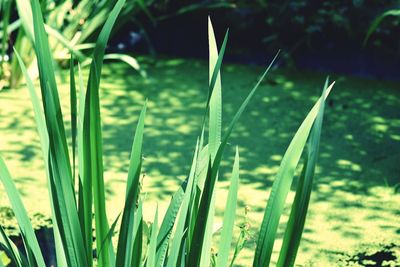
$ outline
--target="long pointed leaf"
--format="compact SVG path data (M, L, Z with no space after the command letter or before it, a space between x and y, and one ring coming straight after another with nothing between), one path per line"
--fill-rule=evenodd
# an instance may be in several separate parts
M50 171L48 162L49 144L49 140L46 127L46 124L42 108L41 107L39 99L37 95L32 81L24 64L22 59L16 50L14 50L15 55L19 63L22 72L25 77L26 82L33 108L34 112L35 121L40 139L42 153L46 168L46 175L48 180L48 184L50 184L50 177L49 173ZM57 223L53 223L53 229L55 241L55 246L57 258L58 265L61 266L66 265L65 253L62 244L59 228ZM51 190L49 190L49 196L51 205L52 215L52 221L56 222L53 197Z
M167 252L170 236L179 210L181 206L185 193L188 189L188 179L183 181L181 185L177 191L173 196L166 212L158 233L157 242L157 253L156 266L163 266L164 259Z
M84 121L83 136L84 136L83 145L85 147L84 154L84 187L86 188L92 185L93 191L95 215L96 235L96 242L97 250L102 252L99 256L99 267L103 266L108 267L113 260L113 251L111 242L100 243L105 239L109 229L106 212L104 187L103 166L101 120L100 112L99 93L100 79L106 45L110 35L113 26L126 0L118 0L108 17L100 33L94 49L90 71L85 101Z
M84 252L83 240L76 208L75 194L72 182L72 176L64 127L62 117L61 109L54 72L52 56L50 50L45 29L40 5L38 0L31 1L32 9L32 15L35 38L35 50L37 57L43 104L47 130L49 138L49 177L55 209L56 219L67 255L67 260L71 266L84 265L89 265Z
M311 128L318 113L321 103L324 102L334 84L333 82L327 89L325 94L320 98L311 110L297 131L284 155L276 178L273 185L265 212L260 231L253 264L254 267L269 265L270 260L280 217L283 211L284 204L286 200L295 171L310 132Z
M117 249L116 262L117 266L127 266L132 260L133 241L134 241L128 233L132 233L135 216L134 210L139 191L139 184L142 156L142 148L145 116L146 112L146 103L145 103L140 114L133 142L128 173L126 195L124 208L120 230Z
M214 191L215 183L223 153L231 133L234 127L255 93L264 78L269 71L278 55L278 53L272 61L257 83L253 88L236 113L227 130L218 149L214 160L212 164L210 162L203 193L200 203L199 212L195 225L194 234L190 247L190 252L188 258L188 264L191 266L199 266L202 247L198 244L203 244L205 227L206 225L210 205L212 197Z
M304 227L307 212L311 193L314 174L318 156L321 133L322 128L323 116L325 105L325 101L321 101L317 117L311 130L308 143L307 156L296 192L295 198L293 204L282 245L279 256L277 266L293 266L294 264L297 252ZM327 79L325 85L322 96L325 97L328 81Z
M131 258L131 263L128 267L142 267L142 257L143 235L143 203L142 199L139 198L138 202L138 207L135 214L134 218L133 231L133 235L134 237L132 253L131 254L135 256Z
M209 85L211 96L209 103L209 139L208 150L211 160L214 159L219 145L221 141L222 115L222 103L221 80L220 68L221 60L218 63L218 51L213 28L210 17L208 19L208 27L209 49ZM201 266L208 265L211 259L211 250L213 229L215 208L216 191L214 191L211 201L202 249L200 264ZM222 49L225 49L227 39L225 38ZM220 54L224 54L224 50L223 52ZM222 56L219 59L222 60ZM215 65L219 64L219 66ZM216 180L218 180L217 176Z
M181 248L182 240L186 229L184 229L191 198L193 192L193 188L195 172L197 163L197 158L199 147L199 141L197 141L196 147L189 176L187 180L187 185L183 199L178 220L176 224L177 224L173 239L171 245L171 253L168 258L167 267L173 267L177 265L179 253L183 248Z
M148 249L148 255L146 265L147 267L151 267L155 266L156 260L157 239L158 231L158 206L157 206L154 219L151 230L151 235L149 244Z
M236 215L237 199L239 180L239 154L238 147L236 147L236 153L231 177L231 182L228 194L223 220L223 225L221 235L221 239L219 245L216 267L224 267L228 265L229 252L231 247L233 232L234 223Z
M76 160L76 148L77 126L77 107L76 86L75 82L74 65L74 59L72 54L71 53L70 66L70 97L71 119L71 124L72 146L72 159L73 181L74 186L75 184Z
M30 221L21 199L19 193L1 156L0 157L0 179L4 187L7 194L12 207L14 213L20 227L21 233L24 237L24 240L27 251L31 251L33 255L35 262L34 264L41 267L45 267L45 264L37 239Z

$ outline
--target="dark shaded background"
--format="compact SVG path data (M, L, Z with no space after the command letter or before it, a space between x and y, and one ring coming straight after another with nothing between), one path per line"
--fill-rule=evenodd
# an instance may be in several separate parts
M385 18L365 45L363 45L368 29L375 18L387 10L400 9L400 1L365 1L361 0L345 1L319 1L315 0L289 1L185 1L158 1L149 7L153 20L145 12L135 19L135 23L129 23L116 34L112 43L112 50L121 50L143 54L162 55L182 57L207 58L207 15L212 19L218 40L221 44L226 29L230 27L230 32L226 60L230 62L250 64L265 65L279 49L283 51L280 64L288 67L346 74L379 79L399 80L398 70L400 66L399 17L390 16ZM167 16L184 5L199 3L208 4L212 2L223 3L231 5L225 8L201 8L182 14Z

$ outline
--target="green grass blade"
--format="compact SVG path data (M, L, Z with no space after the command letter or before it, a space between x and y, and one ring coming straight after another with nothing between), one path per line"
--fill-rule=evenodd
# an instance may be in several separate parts
M128 267L142 267L142 257L143 235L143 201L139 198L138 202L138 207L135 213L135 218L133 226L133 237L134 239L132 253L130 254L134 255L131 259L131 263Z
M311 193L314 174L318 156L320 140L322 128L323 117L325 105L325 101L322 101L320 105L317 117L311 130L308 142L306 159L296 192L295 198L293 204L288 223L286 229L284 238L278 261L277 266L293 266L300 243L301 237L303 231ZM323 92L322 97L325 98L326 88L327 90L328 80L326 80L325 86Z
M142 160L142 149L144 130L145 119L147 108L147 101L146 101L141 111L136 129L133 143L132 148L127 180L126 197L128 200L128 193L130 188L133 187L135 188L136 192L133 196L137 197L139 192L139 177L136 176L136 174L140 168Z
M164 217L158 232L157 242L156 265L160 267L163 265L167 251L170 238L172 230L174 226L177 215L182 203L185 193L187 189L188 182L188 178L187 180L183 181L181 185L177 191L173 196Z
M125 2L124 0L119 0L109 14L107 19L100 33L94 49L92 62L91 64L85 101L84 122L83 134L84 138L83 142L84 150L84 189L91 185L93 188L94 205L95 213L96 237L96 243L97 251L103 251L98 255L99 267L108 266L113 259L113 251L111 242L105 242L103 249L101 241L104 240L109 230L106 212L103 171L103 160L101 122L100 110L99 93L100 79L106 45L108 41L112 28Z
M112 238L114 234L115 229L121 214L118 214L118 215L114 221L111 225L106 237L106 239L101 242L104 244L106 242L111 242L112 240ZM101 254L101 251L97 252L100 254ZM111 265L114 266L116 265ZM103 247L105 246L101 246Z
M206 228L210 206L212 194L212 179L211 175L212 171L211 166L211 160L209 160L204 188L203 193L201 197L199 209L196 218L193 232L193 236L191 241L189 255L187 261L187 266L200 266L200 264Z
M10 35L15 31L21 26L21 21L20 19L16 19L15 21L9 23L8 27L7 28L6 34L9 35ZM3 38L4 32L1 32L0 30L0 39ZM0 4L1 6L1 2Z
M211 160L214 160L218 147L221 141L222 115L221 77L219 68L221 67L222 56L218 63L218 51L213 28L210 18L208 20L209 55L209 83L211 95L209 102L209 139L208 150ZM203 244L200 265L204 266L209 264L211 259L211 251L213 228L214 220L216 191L214 190L210 205L208 217ZM227 38L224 39L223 49L225 49ZM214 68L218 64L220 65ZM218 180L217 176L216 180Z
M216 72L216 76L215 76L213 67L217 68L218 56L218 52L213 27L210 18L208 18L208 27L209 49L209 76L210 89L212 85L213 87L212 93L210 101L209 130L209 152L213 161L216 152L221 140L222 116L222 107L221 84L221 78L220 71ZM226 43L225 41L224 50ZM215 82L214 86L212 83ZM212 80L216 77L214 81ZM218 68L220 68L220 64Z
M228 265L229 251L230 251L233 234L233 230L236 214L237 200L239 180L239 151L237 146L236 149L236 153L232 173L231 178L231 182L228 194L223 220L223 225L221 235L221 239L219 245L216 267L224 267Z
M22 73L24 74L33 108L35 121L37 128L41 144L42 151L44 160L47 167L47 162L49 142L48 134L46 128L46 124L42 109L40 103L40 101L36 93L34 85L29 75L25 65L17 50L14 50L15 55L19 63Z
M215 64L213 67L211 78L209 84L209 90L207 100L206 109L209 106L212 94L218 79L221 66L225 51L229 33L229 28L226 32L218 57ZM211 52L210 50L210 55L214 56L215 51Z
M112 53L114 54L106 54L104 57L105 60L119 60L126 63L139 73L142 77L147 77L147 75L145 71L141 68L137 60L133 57L128 55L122 54L118 54Z
M83 80L81 68L78 62L78 76L79 98L79 106L77 116L77 143L78 165L78 214L81 227L83 235L83 241L85 245L88 262L93 262L93 242L92 219L92 187L90 183L91 179L90 177L85 180L84 173L84 154L83 137L85 101L85 95L86 93Z
M189 208L191 197L193 193L193 189L195 174L196 169L199 146L199 142L198 140L196 146L189 176L187 180L187 185L184 194L181 207L180 212L178 219L176 223L176 227L173 240L171 244L170 253L167 263L167 267L173 267L177 265L179 253L182 249L181 246L185 231L185 225Z
M147 267L151 267L155 266L156 260L157 239L158 233L158 206L157 206L153 223L151 229L151 234L150 241L148 247L148 255L147 259L146 264Z
M72 182L72 176L64 126L62 118L62 113L56 84L52 58L46 34L40 5L38 0L31 1L32 9L32 15L35 38L35 50L37 57L43 104L47 130L49 138L49 177L55 209L56 219L67 256L67 260L71 266L82 265L90 266L85 254L85 248L83 245L82 234L77 213L74 188Z
M41 267L46 265L45 264L37 239L30 221L21 199L18 191L4 162L0 155L0 179L4 187L7 194L12 207L14 213L20 227L21 233L24 237L24 241L25 245L27 251L31 251L33 257L35 261L33 264ZM28 258L30 255L28 252Z
M214 190L211 199L209 207L207 220L206 225L204 232L204 237L203 242L200 259L200 266L205 266L210 265L211 259L211 252L213 240L213 236L215 212L216 190Z
M325 99L329 93L333 85L332 83L326 91L326 94L321 97L310 111L293 138L283 158L271 191L267 206L264 215L258 239L253 265L255 267L268 265L270 262L273 246L275 239L280 217L292 182L296 167L299 161L308 137L312 126L317 115L321 104Z
M204 125L202 131L200 138L196 160L196 164L194 170L193 185L192 191L190 195L190 199L187 214L187 219L184 228L186 232L186 238L184 242L182 242L182 248L179 254L178 263L186 262L188 256L194 235L195 225L196 224L199 207L201 193L207 174L209 160L208 145L203 148L204 138Z
M197 184L195 184L191 198L190 205L189 204L188 219L187 225L186 227L188 232L187 235L186 251L190 251L190 246L194 237L194 234L197 218L199 211L199 207L200 199L202 191L201 190ZM185 251L185 256L190 253L186 252Z
M210 160L210 155L208 147L208 145L206 145L203 149L199 150L198 160L198 164L196 170L196 184L200 187L198 188L202 189L204 188L204 184L206 177L206 175L208 164Z
M113 54L105 54L104 57L104 61L107 60L118 60L123 62L127 64L139 73L142 77L146 78L148 76L147 75L146 71L141 68L137 60L133 57L128 55L115 53L111 53ZM82 64L82 66L86 66L90 64L91 63L91 59L86 59Z
M213 163L210 162L203 192L200 203L199 212L196 221L193 236L190 247L190 251L188 259L188 266L199 266L200 262L200 258L204 236L205 227L208 219L208 214L214 190L217 175L224 150L233 129L237 122L249 103L259 86L261 82L269 71L278 55L278 53L272 61L257 83L250 92L236 113L222 139L222 141L218 149Z
M77 126L77 105L76 86L75 82L74 65L74 61L73 56L71 53L70 66L70 97L71 119L71 125L72 147L72 157L73 183L75 186L76 166L76 148Z
M46 168L46 175L48 180L49 178L50 180L48 160L49 146L49 140L46 127L46 124L42 108L41 107L39 99L37 95L32 81L24 64L22 59L16 50L14 50L15 55L19 63L22 72L25 77L26 82L33 108L34 112L35 121L39 135L40 139L42 153ZM55 246L57 258L58 265L61 266L66 265L65 255L58 226L57 223L53 224L53 229L55 240ZM56 220L53 202L53 196L50 190L49 195L52 212L52 219L55 223ZM48 182L50 184L49 179Z
M363 46L367 46L366 45L369 39L373 32L377 29L379 25L383 20L385 18L389 16L400 16L400 9L391 9L393 10L389 10L377 16L373 21L368 29L367 33L363 42Z
M5 232L2 226L0 224L0 233L3 240L2 244L8 251L9 256L11 257L11 261L18 267L23 267L22 258L17 248L8 237ZM1 262L1 258L0 260Z
M134 222L135 218L134 214L135 205L139 195L139 183L142 158L142 149L145 115L146 115L147 103L145 103L141 111L138 122L133 142L129 166L125 202L124 208L118 241L116 259L116 266L128 266L132 259L134 236L132 236Z

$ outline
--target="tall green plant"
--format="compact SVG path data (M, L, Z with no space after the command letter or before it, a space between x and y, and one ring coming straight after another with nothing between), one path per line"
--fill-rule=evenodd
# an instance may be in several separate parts
M94 49L86 90L84 86L79 64L76 84L74 62L71 56L70 69L72 161L70 157L53 64L53 58L47 37L39 0L32 0L34 47L38 64L42 103L40 103L32 81L21 57L17 56L31 96L47 174L58 266L93 266L96 259L99 267L120 266L228 266L234 229L239 183L239 151L237 147L231 178L218 255L211 254L212 230L216 197L216 186L222 158L230 136L238 120L250 103L260 84L272 66L275 58L242 103L226 130L222 132L222 104L221 65L227 42L228 32L219 52L210 20L209 25L210 77L202 130L197 142L189 175L174 194L164 216L159 222L158 208L153 223L148 227L143 220L143 201L140 194L140 181L142 161L142 150L145 128L146 102L141 111L134 137L128 172L124 207L120 215L109 225L105 200L101 122L99 90L105 47L113 26L124 5L125 0L118 0L109 15L99 35ZM293 266L304 225L311 191L319 144L325 100L333 86L326 83L322 95L311 110L295 135L284 156L269 199L261 227L253 266L269 266L278 224L295 171L308 140L306 160L298 185L278 262L278 266ZM16 266L45 266L39 244L17 191L4 162L0 157L0 179L5 188L16 216L24 243L25 253L21 253L5 234L2 228L0 242ZM117 246L114 251L112 238L120 217ZM240 248L236 248L232 261L236 260ZM93 221L95 226L96 242L93 242ZM96 248L96 258L92 256Z

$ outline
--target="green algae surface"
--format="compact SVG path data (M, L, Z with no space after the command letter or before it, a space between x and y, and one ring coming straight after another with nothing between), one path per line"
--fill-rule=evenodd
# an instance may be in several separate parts
M337 81L327 105L318 166L304 233L296 263L305 266L336 266L364 246L394 246L398 251L400 236L400 195L398 191L400 180L400 83L369 80L336 75L330 78ZM207 94L207 63L202 61L178 59L164 59L153 62L146 58L141 58L142 66L148 73L148 78L144 78L123 64L105 64L101 86L101 98L104 145L105 184L108 216L112 221L122 209L130 152L134 131L142 104L148 98L148 109L143 150L144 156L143 192L145 199L144 215L147 220L151 220L157 203L161 213L165 211L172 193L176 190L180 181L188 174L191 158L200 127ZM239 256L237 263L241 266L250 266L258 230L269 192L283 154L300 123L320 93L326 74L279 69L272 72L262 85L234 131L222 167L221 180L218 185L217 218L215 225L215 244L218 244L219 233L228 186L227 180L233 162L234 148L238 144L241 156L238 217L236 233L243 222L249 222L249 234L245 249ZM37 226L47 226L50 209L44 167L28 92L23 86L19 89L0 91L0 150L12 174L26 206ZM223 121L229 122L235 111L256 81L262 70L258 67L226 64L222 69L223 97ZM70 129L69 116L68 73L62 72L59 79L62 104L67 129ZM0 187L0 221L11 231L15 225L6 195ZM278 239L273 250L278 251L282 243ZM286 222L289 209L287 209L281 225ZM250 210L244 219L245 207ZM275 252L273 260L278 260Z

